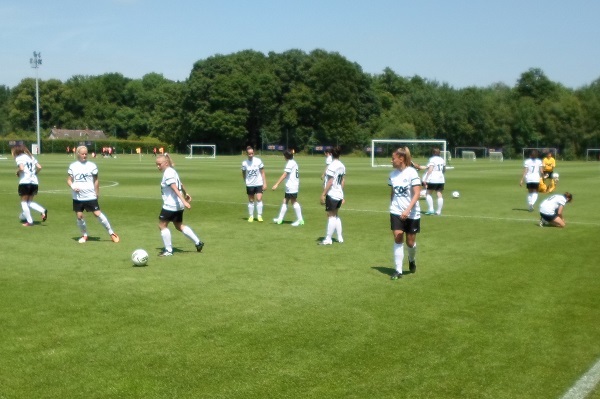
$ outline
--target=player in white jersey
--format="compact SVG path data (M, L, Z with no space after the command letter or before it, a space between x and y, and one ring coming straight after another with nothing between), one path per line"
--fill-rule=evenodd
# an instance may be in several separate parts
M394 238L393 255L394 253L395 270L390 279L395 280L402 277L402 268L404 257L404 239L406 242L410 273L416 273L416 234L420 232L420 209L419 200L421 188L421 181L415 168L411 167L411 155L408 147L402 147L393 152L391 162L395 170L390 173L388 184L391 188L390 217L390 224Z
M522 177L520 181L520 186L522 186L525 180L528 192L527 199L529 213L532 212L538 197L539 182L543 177L543 172L542 170L543 166L542 162L538 157L538 150L532 150L529 158L524 161L524 167Z
M247 196L248 194L248 222L253 222L255 208L257 213L257 221L262 222L263 204L262 199L263 191L267 189L267 183L263 164L260 158L254 156L254 149L250 146L246 147L247 159L242 162L242 177L245 181Z
M540 218L539 226L543 227L547 225L563 228L566 226L565 219L563 215L565 205L571 202L573 197L571 193L565 191L564 195L556 194L549 197L540 204Z
M344 191L346 170L344 165L339 159L341 152L340 146L332 149L332 156L333 160L326 170L326 182L320 200L322 205L325 205L325 209L327 213L328 220L325 238L318 244L323 245L331 245L333 242L332 237L335 232L337 235L337 242L343 243L342 228L342 222L338 215L339 209L344 201Z
M438 147L432 149L432 155L427 164L427 171L424 177L424 182L426 185L426 200L428 207L428 211L424 213L427 215L439 215L441 214L444 202L443 197L443 193L445 182L445 178L444 174L446 166L444 160L440 155L442 153ZM437 211L434 211L434 206L432 193L436 191L437 201Z
M323 186L325 186L326 182L325 178L327 169L333 160L332 154L330 149L326 148L324 151L325 159L326 157L325 162L326 166L322 174L321 179L324 181Z
M273 220L276 224L282 224L286 212L288 207L288 203L291 202L296 214L296 221L292 223L293 227L304 225L300 204L297 201L299 189L299 167L295 160L293 159L294 155L291 151L287 150L283 153L285 159L287 160L283 173L272 188L272 190L276 190L280 183L285 179L286 183L284 188L286 189L282 205L278 217Z
M22 144L18 144L10 150L15 160L17 167L16 175L19 179L18 191L21 201L21 210L22 208L21 218L23 222L23 226L29 227L34 225L31 213L30 208L41 213L42 221L47 220L47 210L33 200L38 191L39 185L37 174L41 171L42 167L29 151L26 146Z
M173 167L174 165L169 155L165 153L157 156L155 162L157 169L163 173L161 184L161 192L163 204L159 218L159 229L164 246L164 250L158 255L164 257L173 255L172 237L167 225L172 222L176 229L181 232L194 243L197 252L201 252L204 246L204 244L189 226L183 224L183 213L185 208L190 209L192 197L188 194L176 171Z
M77 161L70 164L68 171L67 184L72 189L73 207L73 211L76 212L77 224L82 234L79 243L85 243L88 239L87 225L85 220L83 211L92 212L107 231L113 242L118 243L120 240L119 236L113 231L109 222L105 215L101 212L98 200L99 194L99 188L98 169L95 163L87 161L88 151L87 146L79 146L76 150Z

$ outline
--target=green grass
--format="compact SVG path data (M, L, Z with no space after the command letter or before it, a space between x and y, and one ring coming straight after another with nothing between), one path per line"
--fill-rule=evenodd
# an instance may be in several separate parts
M158 173L151 157L122 156L116 159L97 159L102 186L100 204L122 241L115 245L92 215L87 215L91 240L83 246L76 241L79 235L66 184L66 169L72 158L62 155L43 155L39 203L50 209L48 221L26 229L17 220L19 209L13 160L0 161L0 207L2 254L0 261L0 398L545 398L560 398L600 357L598 239L600 228L598 163L559 162L560 189L574 192L574 202L566 207L567 229L537 227L538 214L526 212L526 189L519 187L521 162L455 162L456 169L448 171L443 217L424 217L418 238L417 273L393 282L388 278L392 270L392 238L389 230L387 168L370 168L368 158L342 158L347 167L346 202L339 214L343 221L345 243L323 248L315 244L323 235L327 218L319 200L323 157L297 157L301 172L300 198L306 226L273 225L284 191L265 192L265 223L247 223L245 191L240 169L242 157L220 157L215 160L192 160L176 157L176 168L194 199L184 219L206 243L203 254L196 253L193 244L171 227L176 254L169 259L156 256L162 245L157 225L161 204ZM283 171L283 157L265 156L268 185L272 185ZM133 267L129 258L136 247L151 253L147 267ZM461 199L451 199L452 190L460 190ZM292 208L285 219L294 221Z

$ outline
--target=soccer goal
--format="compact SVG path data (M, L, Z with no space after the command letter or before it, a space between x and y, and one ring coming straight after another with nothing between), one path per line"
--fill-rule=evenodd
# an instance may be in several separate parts
M476 161L476 155L474 151L462 151L461 154L461 156L463 160Z
M371 167L391 167L391 154L400 147L405 146L409 148L413 160L418 163L425 163L431 155L432 148L437 147L440 149L440 155L444 160L447 165L448 159L447 142L444 140L429 139L425 140L413 139L372 139L370 151L371 159Z
M489 154L489 159L490 161L503 162L503 154L502 152L494 151L490 151Z
M216 158L216 145L212 144L192 144L188 146L190 153L185 157L189 159L196 158L212 158L212 159Z
M454 154L455 158L460 158L470 160L475 160L478 158L486 158L488 155L488 147L464 146L463 147L459 146L454 148ZM475 158L472 158L471 152L474 154ZM465 158L465 152L468 153Z
M600 149L588 148L586 151L586 161L600 161Z

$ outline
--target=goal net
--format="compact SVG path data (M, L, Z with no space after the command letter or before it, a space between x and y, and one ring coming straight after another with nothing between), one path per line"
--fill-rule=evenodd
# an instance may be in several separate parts
M586 151L586 161L600 161L600 149L598 149L588 148Z
M189 159L196 158L216 158L216 145L212 144L192 144L187 146L190 150L189 155L185 157Z
M447 144L445 140L437 140L433 139L429 140L409 139L373 139L371 142L370 154L372 167L391 167L391 159L392 153L400 147L406 146L410 150L413 161L419 164L425 165L431 156L432 150L435 146L440 149L440 155L444 160L447 165L448 163L450 154L447 150Z
M502 162L503 160L503 152L491 151L489 153L489 160L492 161Z
M462 151L461 156L463 160L477 161L476 160L476 155L474 151L468 151L464 150L466 151Z
M455 158L460 158L465 159L472 160L470 155L466 159L462 152L472 152L475 154L475 158L486 158L488 155L488 147L466 146L459 146L454 148L454 154Z

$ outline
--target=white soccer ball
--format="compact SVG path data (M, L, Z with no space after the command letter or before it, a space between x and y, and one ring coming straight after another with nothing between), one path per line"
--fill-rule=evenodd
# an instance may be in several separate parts
M553 173L553 178L555 181L559 181L559 174L557 173Z
M132 253L131 258L132 262L137 266L143 266L147 264L149 257L148 253L143 249L137 249Z
M452 194L453 198L458 198L460 197L460 193L458 191L454 191Z

